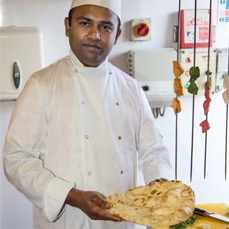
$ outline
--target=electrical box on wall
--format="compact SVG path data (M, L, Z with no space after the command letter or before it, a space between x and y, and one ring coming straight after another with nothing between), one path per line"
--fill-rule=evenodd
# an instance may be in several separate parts
M228 48L223 48L221 49L217 49L217 59L216 76L216 92L218 92L223 89L223 84L224 80L228 73Z
M177 53L174 49L170 48L163 48L165 49L141 50L131 50L128 54L128 73L133 77L138 80L143 89L150 104L151 108L171 106L172 100L175 95L173 87L173 83L174 79L173 74L173 61L176 60Z
M144 41L151 40L151 19L149 18L145 18L141 19L133 19L132 18L131 23L130 30L131 28L130 39L132 41Z
M208 58L208 49L206 48L200 48L196 49L196 66L198 66L200 70L200 77L196 80L196 84L197 84L199 88L198 91L198 95L204 95L206 83L207 83ZM193 95L188 92L188 90L190 76L189 72L190 68L194 66L194 50L192 49L180 49L179 57L179 61L184 69L185 71L183 75L181 76L181 80L184 90L183 89L183 94L184 96ZM211 93L215 93L216 68L216 59L217 53L215 49L211 47L210 51L209 68L209 74L211 86Z
M31 27L21 27L12 26L8 27L1 27L0 30L0 50L1 48L0 57L0 100L15 100L23 89L26 82L32 73L44 67L44 56L43 37L41 33L37 28Z

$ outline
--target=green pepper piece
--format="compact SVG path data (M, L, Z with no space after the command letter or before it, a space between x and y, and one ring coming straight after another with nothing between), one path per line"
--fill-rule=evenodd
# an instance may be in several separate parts
M200 71L199 67L191 67L189 71L190 75L191 76L190 81L193 80L195 80L200 77Z
M197 95L198 91L198 87L194 81L192 81L191 80L190 85L188 88L188 92L191 94Z

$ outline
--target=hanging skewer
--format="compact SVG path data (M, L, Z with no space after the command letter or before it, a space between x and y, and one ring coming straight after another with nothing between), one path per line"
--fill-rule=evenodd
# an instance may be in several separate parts
M178 112L176 108L176 119L175 136L175 180L177 180L177 169L178 165L177 163L178 157L177 153L178 149L177 147L178 143L177 144L178 140L177 142L178 136ZM179 4L178 17L178 21L177 38L178 38L177 43L177 61L179 61L180 45L180 20L181 4L181 0L179 0ZM178 95L175 96L178 97Z
M208 35L209 33L208 40L208 54L207 71L207 82L205 87L210 86L210 50L211 34L211 25L212 19L211 21L212 15L212 0L210 0L210 4L209 21L209 31ZM205 135L205 146L204 163L204 179L206 178L207 162L207 143L208 135L206 130ZM208 120L208 112L206 115L206 120Z
M193 153L194 137L194 119L195 103L195 96L193 93L193 98L192 115L192 130L191 147L191 158L190 175L190 181L192 181L193 164ZM197 0L195 0L195 4L194 17L194 58L193 56L194 62L194 68L196 64L196 31L197 25L196 21L197 17Z
M228 128L228 104L226 104L226 127L225 142L225 180L227 180L227 144ZM229 42L228 44L228 76L229 74Z
M193 95L193 99L192 114L192 132L191 147L191 162L190 177L190 181L192 181L193 164L193 148L194 142L193 144L194 140L194 116L195 100L195 95Z

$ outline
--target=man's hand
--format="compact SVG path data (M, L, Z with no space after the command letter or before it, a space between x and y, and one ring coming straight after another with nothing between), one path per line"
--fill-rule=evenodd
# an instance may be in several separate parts
M106 210L111 208L110 204L104 200L105 198L102 194L97 192L91 191L83 191L73 188L69 193L67 197L65 202L70 205L74 207L76 207L80 209L92 219L95 220L109 220L117 222L121 222L123 220L122 219L107 212Z

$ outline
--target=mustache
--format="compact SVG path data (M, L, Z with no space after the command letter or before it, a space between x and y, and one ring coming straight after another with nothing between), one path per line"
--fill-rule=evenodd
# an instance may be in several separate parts
M87 40L89 41L85 41L83 44L84 46L88 46L96 48L101 49L102 46L101 45L99 41L95 41Z

